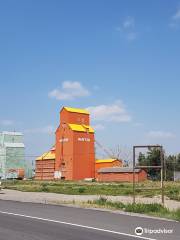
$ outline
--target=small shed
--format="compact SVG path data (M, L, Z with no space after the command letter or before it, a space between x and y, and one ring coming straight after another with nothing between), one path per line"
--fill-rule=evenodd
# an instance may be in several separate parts
M54 179L55 165L55 150L54 148L47 152L45 153L41 156L36 159L35 179L38 180L52 180Z
M127 167L110 167L108 168L102 168L98 170L97 179L98 181L109 182L117 181L118 182L133 182L133 168ZM147 179L147 173L145 170L141 169L135 169L135 181L138 182L143 181Z
M97 159L95 162L95 176L97 179L98 170L102 168L118 167L122 167L122 160L117 160L119 159L110 158L112 159Z

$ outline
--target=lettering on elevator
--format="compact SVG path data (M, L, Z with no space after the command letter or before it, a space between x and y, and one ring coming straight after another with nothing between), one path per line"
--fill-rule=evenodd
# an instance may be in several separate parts
M78 141L83 142L90 142L90 138L78 138Z
M67 142L70 140L67 138L63 138L59 140L61 143L64 142L62 143Z

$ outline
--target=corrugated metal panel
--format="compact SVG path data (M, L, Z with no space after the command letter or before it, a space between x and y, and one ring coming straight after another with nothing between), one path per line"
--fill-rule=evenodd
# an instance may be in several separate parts
M5 169L6 155L6 149L1 147L0 148L0 177L3 178L5 177Z
M19 132L13 132L3 131L2 133L3 135L14 136L23 136L23 134Z
M25 171L25 150L24 145L22 141L23 139L23 135L20 133L12 132L4 132L0 134L0 168L1 176L3 179L8 177L8 174L14 170L17 169L24 169Z
M4 143L4 146L10 148L23 148L26 146L22 143L13 143L7 142L9 143Z
M25 157L24 148L8 148L10 147L6 148L6 166L7 170L9 168L24 168L25 166Z
M4 143L23 143L23 135L20 133L15 134L17 133L16 132L12 132L12 134L10 131L8 135L8 131L7 133L4 134L5 133L1 133L3 134L3 138Z
M65 107L63 108L69 112L80 113L84 114L88 114L89 115L90 114L86 109L74 108L69 107Z

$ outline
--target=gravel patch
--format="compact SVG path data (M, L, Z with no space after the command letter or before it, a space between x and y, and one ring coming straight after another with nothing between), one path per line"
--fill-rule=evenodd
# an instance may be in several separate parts
M23 202L41 203L50 204L72 203L78 202L80 203L87 202L88 200L92 201L97 199L101 196L97 195L69 195L52 193L38 192L23 192L15 190L4 189L0 191L0 199L3 200L7 200ZM115 202L119 201L123 203L132 203L133 200L131 196L102 196L106 198L106 199L110 201ZM145 197L136 197L136 202L139 203L161 203L161 198L162 197L159 196L151 198ZM165 207L166 207L171 210L175 210L179 208L180 208L180 202L172 200L165 198Z

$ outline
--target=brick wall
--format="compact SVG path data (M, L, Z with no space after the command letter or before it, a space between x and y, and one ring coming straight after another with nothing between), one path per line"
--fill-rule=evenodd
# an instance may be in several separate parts
M35 177L36 180L53 180L54 178L55 164L55 160L36 160L36 164Z
M95 164L95 176L97 179L98 175L98 170L101 168L116 167L122 167L122 161L118 160L114 160L113 162L99 162L101 163L97 162Z
M133 173L130 173L126 172L128 173L98 173L97 180L100 181L109 182L113 181L124 182L133 182ZM144 170L140 171L141 172L135 174L135 181L138 182L143 181L147 179L147 173Z

